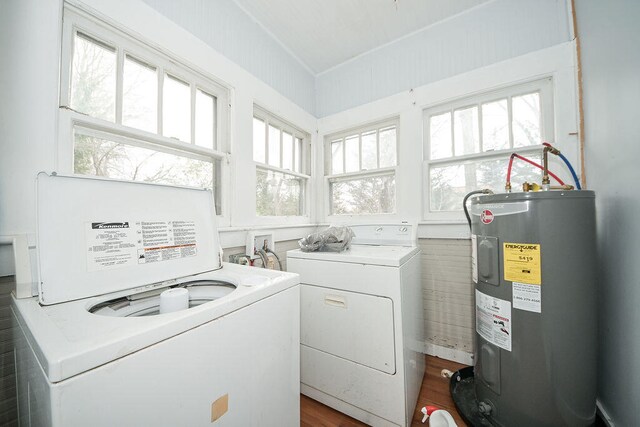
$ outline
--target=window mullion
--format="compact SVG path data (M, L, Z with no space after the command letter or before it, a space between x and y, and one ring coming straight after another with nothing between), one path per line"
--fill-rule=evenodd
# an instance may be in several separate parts
M454 121L454 111L452 108L449 113L450 115L450 128L451 144L451 152L453 157L457 156L456 155L455 148L455 137L454 128L455 130Z
M218 130L219 128L219 105L220 101L218 96L215 96L213 106L214 110L213 115L213 128L212 132L213 138L213 145L214 149L218 150L220 149L219 144Z
M508 113L508 118L509 140L509 148L512 149L514 148L513 122L512 97L510 95L507 99Z
M380 128L376 129L376 168L380 168L380 134L379 129Z
M296 133L292 131L292 136L291 157L291 170L295 172L296 166L295 168L296 162L296 156L297 148L296 150L297 144L297 139L295 134Z
M270 135L269 130L269 121L266 117L264 120L265 127L264 132L265 130L265 139L264 137L265 143L265 164L268 165L269 163L269 139Z
M196 123L195 125L196 110L195 112L196 104L196 84L190 84L190 92L191 96L190 103L191 108L190 125L190 140L191 144L195 144L195 129Z
M362 133L359 133L358 136L358 145L359 153L358 151L359 164L359 168L358 170L362 171Z
M346 173L346 137L342 137L340 142L342 150L342 157L343 167L342 169L343 173Z
M124 66L124 49L120 48L117 48L116 75L116 81L115 114L115 123L122 124L123 100L124 96L123 92Z
M282 170L283 166L283 148L284 131L282 127L281 127L279 131L280 141L279 161L278 167L279 166Z
M157 120L158 134L163 135L163 96L164 68L158 66L158 78L157 85L158 83L157 94L158 92L157 101Z
M479 144L479 152L482 153L484 152L483 145L483 122L482 109L482 105L480 102L478 105L477 103L478 113L478 128L479 134L478 132Z

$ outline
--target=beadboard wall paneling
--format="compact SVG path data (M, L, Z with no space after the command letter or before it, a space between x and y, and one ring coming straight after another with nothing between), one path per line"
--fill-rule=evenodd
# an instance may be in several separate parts
M323 117L478 68L566 42L570 40L569 23L566 0L539 0L533 1L511 0L495 0L428 27L411 35L371 51L318 75L316 79L316 117Z
M425 316L425 342L469 353L473 353L474 321L474 289L471 279L471 248L469 239L419 239L419 245L421 249L422 277Z

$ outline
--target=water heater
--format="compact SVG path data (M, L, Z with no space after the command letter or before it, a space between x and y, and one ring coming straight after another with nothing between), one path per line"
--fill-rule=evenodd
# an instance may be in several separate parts
M472 232L472 275L474 284L476 320L474 380L477 410L493 426L584 426L593 424L596 410L596 265L594 192L590 191L564 191L560 190L482 195L471 198L470 210Z

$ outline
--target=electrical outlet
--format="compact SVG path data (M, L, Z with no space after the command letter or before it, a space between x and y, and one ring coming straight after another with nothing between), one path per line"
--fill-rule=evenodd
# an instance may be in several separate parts
M273 233L267 232L247 232L246 251L246 255L254 259L259 258L257 251L260 249L264 249L266 252L266 249L274 250L274 246Z

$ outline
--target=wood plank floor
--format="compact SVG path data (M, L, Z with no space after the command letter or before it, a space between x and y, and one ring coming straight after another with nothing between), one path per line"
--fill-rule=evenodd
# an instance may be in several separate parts
M459 427L466 426L457 412L449 392L449 380L441 377L440 373L442 369L448 369L453 372L465 366L461 364L430 356L426 356L426 368L425 375L413 418L412 427L425 426L421 421L423 415L420 411L423 406L430 405L445 409L451 413ZM305 396L301 394L301 427L346 427L365 426L367 425Z

